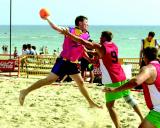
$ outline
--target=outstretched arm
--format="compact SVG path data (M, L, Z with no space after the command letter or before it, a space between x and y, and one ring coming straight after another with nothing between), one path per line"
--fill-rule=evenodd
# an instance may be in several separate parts
M61 27L57 25L52 22L50 21L52 20L48 20L50 19L46 17L45 20L47 20L47 21L52 28L57 31L61 33L62 33L63 30L62 27Z
M104 87L103 92L116 92L123 91L124 90L133 88L141 84L145 81L150 78L151 74L150 76L150 70L149 72L150 68L149 70L146 66L142 68L139 74L140 75L138 75L134 78L132 79L127 83L122 86L121 86L117 88L105 88Z
M95 49L97 53L97 55L101 58L105 55L106 51L106 50L103 45L102 45L98 43L91 42L83 39L71 33L66 29L63 29L62 34L63 34L70 37L70 38L76 42L78 42L90 49Z
M96 49L98 46L100 49L100 45L96 43L85 40L71 33L66 29L63 29L62 34L69 36L70 38L76 42L78 42L86 46L87 48L92 49Z
M94 56L98 56L98 53L94 50L95 51L91 50L88 50L87 53L93 55Z

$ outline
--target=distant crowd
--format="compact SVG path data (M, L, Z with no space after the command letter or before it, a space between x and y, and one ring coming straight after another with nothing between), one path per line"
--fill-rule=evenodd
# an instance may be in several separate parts
M36 46L32 46L31 44L23 44L22 49L22 55L37 55Z

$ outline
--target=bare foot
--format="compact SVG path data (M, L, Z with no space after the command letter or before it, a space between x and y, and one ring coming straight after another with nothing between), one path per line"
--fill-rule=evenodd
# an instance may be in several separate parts
M25 99L26 94L25 91L26 90L21 90L20 93L19 98L19 102L22 107Z
M98 105L94 103L92 104L90 104L89 108L98 108L103 109L103 107Z

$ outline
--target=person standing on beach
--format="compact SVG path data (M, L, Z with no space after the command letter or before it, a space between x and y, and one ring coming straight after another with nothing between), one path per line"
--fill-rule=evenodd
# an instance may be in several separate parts
M27 44L23 44L22 47L22 54L20 55L21 61L20 59L21 63L21 67L23 70L24 66L27 66L26 56L27 57L26 55L28 54L27 48Z
M13 56L14 54L14 58L15 60L18 56L18 52L17 47L14 47L14 51Z
M157 60L157 49L153 47L148 47L143 50L144 60L146 66L142 67L139 74L134 78L129 81L129 82L125 84L121 87L115 88L105 88L103 91L108 93L115 92L123 91L124 90L133 88L141 84L143 88L146 104L150 110L150 111L140 125L139 128L160 128L160 65L158 61Z
M94 49L97 51L93 52L92 51L93 55L97 55L99 58L100 63L100 67L102 74L102 83L107 87L119 87L128 82L126 79L125 73L124 72L119 62L118 61L118 48L112 40L113 35L112 34L111 32L107 31L103 31L100 38L100 43L96 43L87 41L76 36L69 32L68 30L64 29L62 33L69 37L71 38L71 39L84 45L90 49ZM107 93L105 94L106 102L106 107L107 107L111 117L116 127L116 128L120 128L120 122L114 108L115 100L120 98L123 97L127 103L131 105L135 111L139 116L142 121L143 119L143 117L141 113L137 104L131 95L129 90L124 90L126 91L123 91L115 93Z
M140 52L139 64L141 69L144 65L145 67L145 63L143 59L143 49L147 48L148 47L154 47L158 48L159 44L158 46L158 43L156 39L154 39L155 33L151 31L151 32L148 33L148 37L147 37L144 39L142 39L141 47Z
M61 76L69 75L76 83L77 84L79 89L82 94L86 99L88 102L90 107L92 108L95 107L100 108L102 107L98 105L93 102L84 86L84 82L82 78L79 70L77 64L78 66L78 60L82 55L82 54L84 51L84 47L80 44L72 40L66 36L65 37L63 45L63 49L60 55L61 56L57 58L56 62L51 71L51 72L46 78L39 80L33 84L29 87L20 91L19 101L21 105L23 105L25 98L30 92L43 86L48 85L55 81ZM75 26L77 27L69 28L68 29L69 31L75 35L79 36L79 37L85 39L83 40L88 40L90 36L89 35L87 29L88 31L88 21L87 17L83 16L77 16L75 20ZM47 21L52 28L58 32L62 33L63 29L52 22L46 17L42 18Z
M32 46L33 54L34 55L38 55L37 51L36 50L36 46Z

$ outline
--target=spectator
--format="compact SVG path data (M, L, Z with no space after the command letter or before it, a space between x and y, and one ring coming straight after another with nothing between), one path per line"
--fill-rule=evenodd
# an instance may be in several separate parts
M34 55L38 55L36 50L36 46L32 46L33 54Z
M13 53L15 60L18 56L18 52L17 47L14 47L14 53Z

